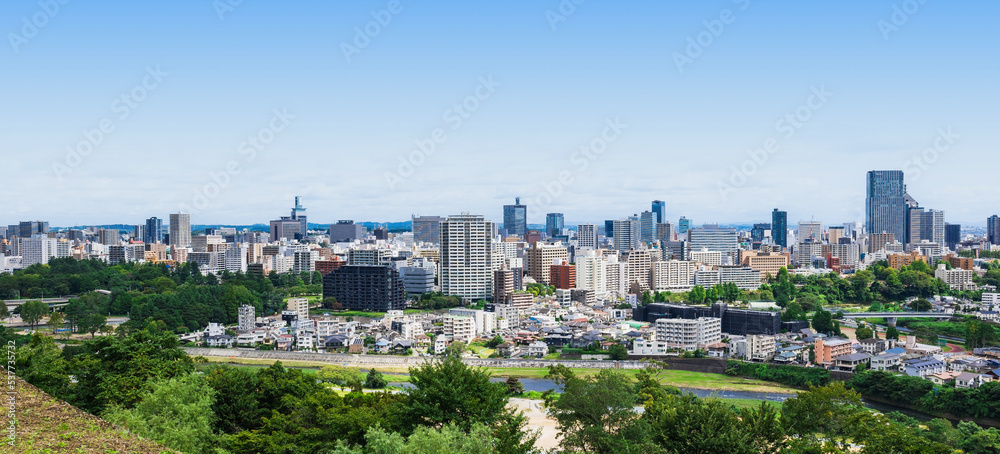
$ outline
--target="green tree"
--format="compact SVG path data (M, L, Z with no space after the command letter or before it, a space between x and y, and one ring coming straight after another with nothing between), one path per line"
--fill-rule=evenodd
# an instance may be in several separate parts
M182 452L211 452L216 443L213 427L215 420L215 415L212 409L216 392L199 376L187 373L168 380L157 381L149 385L150 390L135 407L130 409L114 406L104 413L103 417L110 422L126 426L130 431Z
M811 322L814 330L819 333L823 333L827 334L833 332L834 328L831 314L825 310L819 309L814 314Z
M96 332L101 331L104 326L106 326L106 318L104 315L97 313L91 313L82 317L77 323L78 331L90 333L94 337Z
M781 421L788 434L804 437L815 437L817 433L821 433L830 440L843 445L845 439L852 434L852 426L859 414L868 414L867 410L862 406L861 397L857 392L846 388L842 382L834 382L826 386L812 388L806 392L800 392L796 397L786 400L781 409Z
M38 323L49 311L49 307L46 303L35 300L34 300L23 303L20 307L20 315L22 320L30 325L33 332Z
M705 301L706 297L706 292L704 288L700 285L696 285L688 293L688 298L692 304L701 304Z
M900 336L900 333L896 327L890 326L891 327L887 328L885 337L888 339L898 340Z
M368 373L365 380L364 388L373 389L381 389L385 388L388 384L382 373L372 368Z
M562 369L550 367L550 374L560 377L558 381L565 383L563 393L549 404L551 414L556 419L561 436L560 446L564 452L625 452L648 441L648 432L644 421L636 417L633 409L638 397L630 379L619 371L603 369L592 377L580 378Z
M786 439L775 408L763 401L760 406L737 413L721 399L700 399L692 395L670 396L663 401L648 405L642 419L650 422L653 438L658 446L664 447L668 453L721 453L750 454L782 451Z
M991 345L997 341L997 335L994 325L978 320L969 320L965 326L966 336L965 334L966 344L966 348L970 349L986 347Z
M6 304L0 304L0 322L10 317L10 313L8 309L7 308Z
M507 388L503 383L494 383L490 381L490 375L485 369L467 367L458 356L449 355L440 360L426 363L418 367L409 368L410 380L413 387L405 391L407 399L400 412L404 417L401 422L412 429L419 425L439 428L454 422L465 430L471 429L472 425L478 422L492 426L505 410L507 400L506 396Z
M504 384L507 386L507 391L509 395L519 395L523 393L524 389L522 384L518 378L514 377L508 377Z
M69 363L64 359L60 350L55 344L51 337L36 335L31 336L30 342L16 349L15 371L19 377L46 392L56 397L67 398L70 385L69 374Z
M355 383L362 383L362 377L359 371L341 366L329 365L316 372L316 379L326 383L334 384L340 386L351 386Z
M628 359L628 353L627 348L620 344L616 343L609 347L610 359L613 360L619 361Z
M910 308L917 312L926 312L931 310L933 306L927 299L919 298L910 303Z
M501 344L505 342L503 338L501 336L497 335L493 337L493 338L486 342L485 346L490 349L494 349Z
M192 359L178 347L179 340L159 322L146 328L123 337L106 336L85 342L86 352L74 359L73 370L78 382L74 387L74 404L93 413L99 413L112 404L128 409L135 406L149 390L154 380L171 378L189 373L194 370Z
M856 330L855 335L858 340L869 339L874 338L874 331L872 328L865 326L861 326Z
M60 312L53 312L49 319L48 324L51 328L53 333L54 334L63 327L64 323L64 315Z
M807 320L807 315L800 304L796 301L792 301L786 306L785 310L782 314L782 321Z

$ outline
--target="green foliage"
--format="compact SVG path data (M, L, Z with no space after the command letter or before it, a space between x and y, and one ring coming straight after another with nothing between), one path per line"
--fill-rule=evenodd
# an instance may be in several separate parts
M729 359L727 363L726 375L757 378L756 379L775 382L798 388L807 388L813 386L824 386L830 383L830 374L828 370L820 368L808 368L786 365L776 365L757 363L748 363Z
M490 349L494 349L501 344L505 342L503 338L501 336L497 335L485 343L485 347Z
M861 326L855 331L855 335L858 340L869 339L873 338L875 336L875 332L872 328L865 326Z
M763 402L758 408L737 412L720 399L700 399L692 395L670 396L661 401L648 405L642 419L649 423L655 444L664 448L666 453L720 453L749 454L781 451L785 444L785 435L774 407Z
M123 337L105 336L84 343L87 352L75 358L72 368L78 381L74 388L73 404L92 412L99 413L112 404L128 409L134 407L149 390L152 380L173 378L193 371L193 362L187 354L178 348L178 338L163 330L161 323Z
M353 386L354 383L360 384L363 379L361 373L357 370L335 365L329 365L316 372L316 379L326 383L342 386Z
M609 356L611 360L627 360L629 356L626 347L620 344L616 343L609 347Z
M964 337L966 341L966 348L971 349L985 347L993 345L997 342L997 334L994 325L978 320L968 320L965 325L965 332Z
M462 304L461 298L454 296L446 296L440 292L429 292L421 295L415 302L414 306L415 308L436 310L456 307L460 307Z
M898 340L900 337L900 333L896 327L889 327L886 331L886 339L891 339Z
M30 325L32 330L34 330L38 323L49 311L49 305L40 301L34 300L23 303L20 307L19 306L21 319Z
M550 403L550 412L557 422L562 438L559 446L566 452L623 452L647 441L648 435L644 421L636 417L633 409L638 397L635 389L628 377L619 371L603 369L591 378L579 378L563 370L558 372L566 384L561 396Z
M923 298L919 298L911 302L909 306L913 311L920 312L926 312L932 310L932 304L927 300Z
M63 356L59 348L50 337L35 334L30 337L30 342L16 349L15 370L18 376L53 396L65 399L69 396L69 363Z
M417 424L439 428L452 423L456 424L468 431L477 422L492 425L505 409L507 388L504 384L490 382L490 375L485 369L468 367L458 357L449 355L440 360L428 362L418 367L410 368L410 383L415 387L405 390L407 400L400 412L404 417L402 424L412 430Z
M367 374L363 387L369 389L381 389L385 388L388 384L382 373L372 368Z
M704 288L700 285L696 285L688 293L688 297L689 301L693 304L704 304L706 297L706 292Z
M782 321L786 321L807 320L807 315L800 304L800 303L794 301L789 303L786 308L781 317Z
M508 377L504 384L507 388L507 393L510 395L521 395L524 391L523 385L518 378L514 377Z
M832 316L830 312L820 309L814 313L811 323L814 330L819 333L829 334L834 331Z
M168 380L154 382L149 385L149 391L134 408L129 409L113 406L102 415L110 422L128 427L132 432L182 452L210 452L216 441L213 431L215 415L212 409L215 399L216 391L206 384L201 377L188 373Z
M225 433L236 433L241 431L260 429L263 425L263 418L271 416L273 412L288 413L294 408L287 399L301 399L324 390L315 379L299 370L284 368L279 361L269 367L258 370L221 366L208 369L205 374L208 385L217 391L217 398L213 407L217 417L215 429Z

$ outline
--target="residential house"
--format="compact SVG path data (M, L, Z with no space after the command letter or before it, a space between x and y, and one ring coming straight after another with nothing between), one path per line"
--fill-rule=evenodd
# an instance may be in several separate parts
M993 380L988 376L983 374L979 374L968 372L963 372L956 377L955 382L955 388L979 388L982 384Z
M222 334L223 335L208 336L204 339L207 346L212 347L220 347L231 348L234 343L234 338L228 335Z
M864 352L861 352L838 356L834 358L835 363L835 368L844 371L853 371L862 364L868 364L872 355Z
M897 354L884 353L873 356L870 360L870 366L872 370L885 371L887 370L892 371L898 371L901 363L901 356Z
M536 341L528 345L528 351L527 355L530 357L536 357L540 358L548 354L548 345L544 342L540 341Z
M940 373L945 371L947 368L944 362L931 358L921 358L902 362L900 367L900 371L911 376L918 376L923 378L929 375Z

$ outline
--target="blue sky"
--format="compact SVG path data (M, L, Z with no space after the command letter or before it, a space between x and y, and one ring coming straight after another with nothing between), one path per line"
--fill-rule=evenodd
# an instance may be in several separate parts
M1000 210L1000 191L992 165L1000 133L996 125L999 33L993 23L1000 4L986 1L692 2L616 1L358 1L354 2L217 0L55 2L59 11L36 1L9 0L0 4L0 27L8 44L0 47L0 97L4 102L0 132L5 193L0 206L0 224L40 218L56 225L130 223L188 208L194 223L255 223L285 215L295 195L302 195L312 220L405 220L412 214L443 215L470 212L500 220L501 206L519 196L532 207L529 223L543 222L546 211L564 212L568 224L618 218L646 210L653 199L666 200L668 217L727 223L767 220L774 206L789 211L789 221L814 218L829 224L863 220L865 171L875 169L906 169L909 192L925 207L945 210L948 222L979 224ZM410 157L418 142L439 139L432 154ZM774 150L759 166L746 151L767 145ZM252 135L270 140L248 153L247 138ZM789 129L788 115L808 119ZM34 33L23 21L45 24ZM77 160L66 149L89 151ZM607 123L622 125L609 136ZM344 45L358 48L346 59Z

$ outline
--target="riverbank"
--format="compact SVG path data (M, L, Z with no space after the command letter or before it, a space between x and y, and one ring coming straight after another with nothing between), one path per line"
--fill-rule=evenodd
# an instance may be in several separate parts
M801 390L772 382L710 373L675 370L663 370L658 373L661 384L683 388L726 391L736 391L793 394ZM548 372L546 368L495 368L486 368L494 377L528 379L544 379ZM206 357L209 363L263 367L273 364L277 360L233 357ZM381 372L393 375L390 381L397 382L408 381L409 368L400 366L378 366L373 368ZM331 363L307 361L281 360L282 364L289 367L318 370ZM570 368L575 375L586 377L598 373L599 369ZM639 370L631 369L620 369L619 371L631 377L635 377ZM349 367L361 371L367 371L367 368Z

